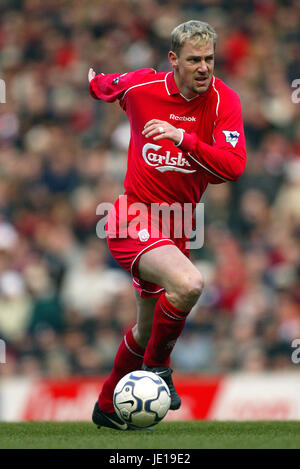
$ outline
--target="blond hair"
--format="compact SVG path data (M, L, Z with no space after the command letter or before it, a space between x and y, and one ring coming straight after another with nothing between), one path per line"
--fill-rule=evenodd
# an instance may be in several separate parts
M172 51L179 55L182 47L187 40L190 40L196 43L202 44L212 40L215 49L217 37L217 34L212 26L205 22L193 20L181 24L174 28L171 34L171 47Z

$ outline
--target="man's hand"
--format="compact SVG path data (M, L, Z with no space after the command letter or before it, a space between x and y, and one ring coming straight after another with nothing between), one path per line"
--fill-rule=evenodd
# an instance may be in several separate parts
M183 134L183 130L178 129L167 122L156 119L152 119L145 124L144 129L141 133L147 138L152 137L154 134L153 140L157 141L163 139L168 139L172 141L177 145L182 141Z
M96 75L95 70L94 72L93 68L90 68L88 73L88 77L89 83Z

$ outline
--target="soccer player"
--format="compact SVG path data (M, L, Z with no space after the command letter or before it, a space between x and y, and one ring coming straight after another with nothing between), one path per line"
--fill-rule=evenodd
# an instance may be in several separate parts
M189 249L186 236L174 237L174 226L167 235L161 226L155 236L145 227L132 236L128 235L132 212L124 208L124 199L128 205L142 202L147 208L152 204L179 204L183 213L185 204L189 203L195 208L209 182L214 184L237 180L244 171L246 163L246 151L240 101L238 95L222 81L213 75L217 34L211 25L198 21L189 21L176 27L171 34L172 44L168 57L173 71L157 73L154 69L144 69L126 73L96 74L91 67L88 74L90 94L95 98L109 102L118 101L128 117L131 128L127 170L124 184L125 193L119 197L109 215L107 225L107 243L112 255L121 266L131 273L136 294L137 320L133 328L126 333L116 355L112 372L105 382L95 406L92 419L95 424L122 430L129 429L127 424L119 419L113 408L113 391L118 381L129 372L141 368L159 374L169 386L171 397L171 410L179 409L181 402L171 378L170 354L184 327L187 316L201 294L203 287L203 277L189 259ZM117 222L117 232L110 231L113 221ZM143 214L144 221L152 221L148 212Z

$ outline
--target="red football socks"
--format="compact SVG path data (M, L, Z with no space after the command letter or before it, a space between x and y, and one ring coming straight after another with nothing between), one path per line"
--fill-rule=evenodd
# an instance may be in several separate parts
M114 412L113 401L113 395L115 387L121 378L131 371L141 369L143 361L144 349L137 344L133 336L132 330L129 330L125 335L121 343L116 355L112 372L105 382L98 399L99 408L105 412L109 413Z
M189 312L181 310L171 304L163 292L156 304L152 329L152 333L145 352L141 346L137 344L133 336L132 329L127 332L122 341L116 355L112 372L105 382L98 399L98 403L101 410L108 413L114 412L113 401L113 394L115 387L121 378L131 371L141 369L143 361L148 367L154 367L169 366L170 360L170 355L176 342L184 327L186 318Z
M154 367L169 366L170 362L170 355L179 336L184 328L186 317L190 311L182 311L170 303L166 297L165 293L163 293L156 304L152 329L151 337L147 345L144 357L144 363L149 367Z

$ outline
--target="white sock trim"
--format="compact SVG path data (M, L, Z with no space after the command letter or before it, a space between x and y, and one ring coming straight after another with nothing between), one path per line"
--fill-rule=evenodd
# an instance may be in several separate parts
M169 317L177 321L183 321L185 318L176 317L174 314L174 316L169 313L164 309L162 305L160 305L161 308L164 314Z
M127 348L131 353L140 358L144 358L144 356L139 354L131 349L131 348L128 344L127 342L126 335L124 337L124 341Z

